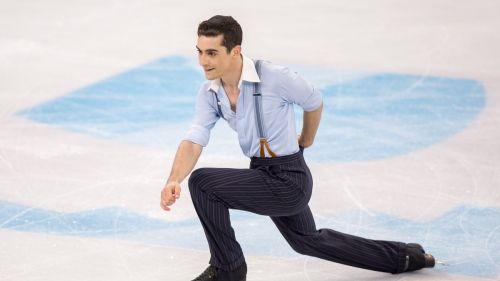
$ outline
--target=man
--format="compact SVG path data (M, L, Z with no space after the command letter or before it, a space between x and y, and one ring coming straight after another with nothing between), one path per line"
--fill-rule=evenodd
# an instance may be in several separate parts
M251 160L249 169L214 168L203 168L193 171L188 182L193 203L206 235L211 253L210 265L196 280L224 280L239 281L246 280L247 269L244 257L230 224L229 209L239 209L270 217L289 244L297 252L360 268L393 273L399 273L434 266L434 258L425 252L419 244L407 244L399 242L369 240L328 229L317 230L308 204L312 190L312 177L303 157L303 150L313 144L320 120L323 105L321 94L300 77L287 68L260 61L255 62L241 54L242 31L240 25L230 16L215 16L199 24L197 46L199 62L208 81L203 84L197 96L195 120L185 139L181 143L176 154L171 173L161 194L161 207L167 211L180 197L181 188L180 183L193 169L204 147L208 144L210 131L218 119L224 118L237 133L241 149ZM304 109L302 132L297 141L294 116L293 103Z

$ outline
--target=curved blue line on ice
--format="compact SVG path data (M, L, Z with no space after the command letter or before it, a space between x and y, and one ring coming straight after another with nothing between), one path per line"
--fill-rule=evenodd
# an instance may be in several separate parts
M481 83L473 80L431 76L408 75L391 73L351 75L351 79L342 79L347 71L327 69L304 69L302 73L310 81L320 87L324 97L324 113L315 143L307 152L308 158L318 161L333 162L360 161L387 158L415 151L439 142L461 131L471 123L485 106L485 90ZM55 125L70 130L125 142L163 148L176 148L181 137L186 133L192 119L197 91L204 78L193 61L177 56L163 58L75 91L61 97L17 113L34 121ZM212 138L211 145L223 145L224 137L218 136ZM301 127L301 112L297 111L297 128ZM237 144L237 137L232 141Z
M374 239L407 241L422 243L426 249L440 259L451 263L450 267L438 269L451 273L483 277L493 277L500 273L500 208L484 208L469 206L461 206L425 223L420 223L385 214L373 212L369 216L365 212L353 211L327 219L316 218L318 228L332 228L339 231ZM73 213L65 213L31 207L0 200L0 227L13 230L60 235L74 235L86 237L109 237L133 240L152 244L169 245L194 249L208 250L203 230L197 218L174 222L170 222L144 216L123 208L105 208ZM244 212L231 210L232 225L245 253L256 255L287 256L295 255L270 220L266 217Z

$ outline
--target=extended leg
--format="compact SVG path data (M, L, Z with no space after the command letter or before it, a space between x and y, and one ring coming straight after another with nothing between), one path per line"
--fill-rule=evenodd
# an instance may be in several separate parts
M367 239L339 232L329 229L316 229L313 216L308 206L301 213L290 216L272 217L273 221L292 248L299 253L316 257L351 266L383 272L396 273L404 271L406 260L406 243L385 241Z

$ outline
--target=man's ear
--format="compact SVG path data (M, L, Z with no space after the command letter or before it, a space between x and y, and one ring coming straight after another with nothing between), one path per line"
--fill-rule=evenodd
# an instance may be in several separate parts
M237 46L233 47L232 51L231 51L233 56L239 56L241 53L241 45L235 45Z

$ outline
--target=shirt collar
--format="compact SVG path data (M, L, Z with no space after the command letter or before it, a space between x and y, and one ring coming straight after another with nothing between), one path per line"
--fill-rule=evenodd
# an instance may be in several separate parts
M251 83L261 82L258 75L256 71L255 65L252 59L249 58L242 54L243 62L242 71L240 79L238 84L238 88L241 88L242 81L253 82ZM212 80L209 89L210 91L210 89L216 92L218 91L221 85L221 78Z

